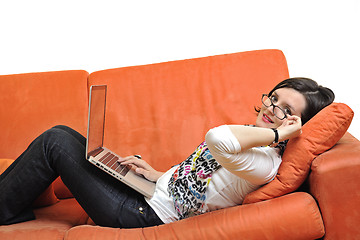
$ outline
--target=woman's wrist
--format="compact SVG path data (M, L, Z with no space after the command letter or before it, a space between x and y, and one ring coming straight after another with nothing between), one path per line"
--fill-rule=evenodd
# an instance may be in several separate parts
M155 182L157 182L159 179L165 172L163 172L157 171L156 174L156 178Z
M275 136L274 137L274 142L273 140L272 144L280 142L279 141L279 134L277 129L275 128L271 128L273 131Z
M278 130L279 140L277 141L281 142L286 140L287 139L283 139L285 138L283 137L287 135L285 134L283 129L279 129L278 127L277 132Z
M241 147L241 151L245 151L251 148L256 147L271 145L274 141L275 139L275 133L273 129L269 128L258 127L254 127L238 125L229 125L230 129L238 141ZM278 141L282 140L281 139L281 134L282 133L278 132L279 136ZM279 131L279 128L275 130Z

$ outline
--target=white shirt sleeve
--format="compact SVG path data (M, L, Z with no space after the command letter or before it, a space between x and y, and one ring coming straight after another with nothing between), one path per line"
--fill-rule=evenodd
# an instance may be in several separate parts
M239 177L248 181L253 184L260 185L266 184L276 176L277 170L281 162L281 159L276 150L269 147L258 147L250 149L244 152L241 152L241 145L230 129L226 124L212 129L207 133L205 139L208 147L212 155L218 162L221 165L229 171Z

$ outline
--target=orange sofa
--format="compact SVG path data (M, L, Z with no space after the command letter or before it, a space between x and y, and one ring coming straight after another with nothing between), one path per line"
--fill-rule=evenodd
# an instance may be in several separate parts
M155 168L163 171L185 159L203 139L208 129L223 124L242 124L253 123L256 117L254 106L260 105L260 94L268 92L280 81L289 77L286 60L282 52L278 50L260 50L171 62L98 71L90 74L80 70L23 74L0 76L0 116L2 134L0 138L0 170L4 170L27 146L36 136L55 125L67 125L86 135L88 91L90 85L108 84L108 94L105 139L105 145L121 155L141 154ZM165 225L140 229L118 229L96 226L79 205L59 178L33 203L37 220L0 227L0 239L119 239L316 239L360 239L360 231L356 224L360 222L360 184L357 178L360 167L360 142L347 132L331 149L320 154L312 161L311 170L302 174L307 180L297 191L289 191L276 197L254 201L249 197L246 204L205 214Z

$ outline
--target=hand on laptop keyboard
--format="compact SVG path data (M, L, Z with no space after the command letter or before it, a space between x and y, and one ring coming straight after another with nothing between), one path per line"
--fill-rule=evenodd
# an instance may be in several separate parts
M122 165L130 165L135 172L142 175L147 179L151 181L155 182L165 173L156 170L152 167L145 161L135 156L130 156L116 160Z

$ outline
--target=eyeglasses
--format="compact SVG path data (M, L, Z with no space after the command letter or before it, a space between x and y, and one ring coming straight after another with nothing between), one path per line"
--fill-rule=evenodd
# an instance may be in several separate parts
M261 100L263 105L268 108L268 107L272 106L273 108L273 113L278 119L282 120L288 117L285 111L281 108L273 103L273 101L272 97L269 97L268 94L263 94Z

